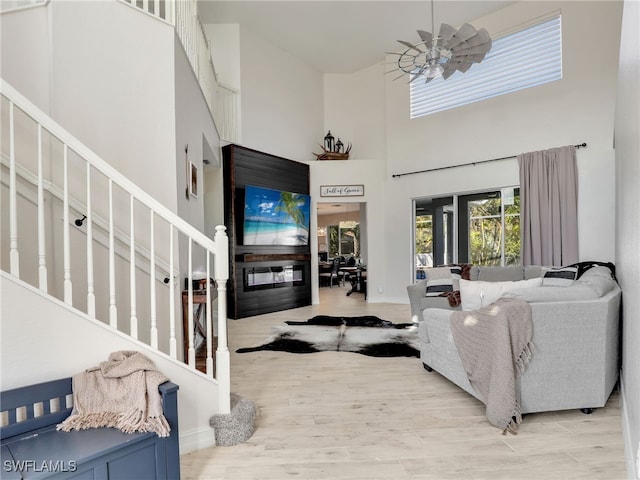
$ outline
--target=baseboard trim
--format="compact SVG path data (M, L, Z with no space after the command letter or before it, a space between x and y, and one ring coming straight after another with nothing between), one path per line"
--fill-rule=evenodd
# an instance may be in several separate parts
M640 479L640 468L637 468L636 461L640 464L640 458L636 459L636 448L632 443L630 428L630 419L628 409L628 404L626 399L626 395L623 375L621 373L620 378L620 397L623 437L625 456L627 467L628 479L631 480ZM638 455L640 455L640 445L637 447L638 451Z
M179 436L180 448L180 455L188 453L215 445L215 436L213 428L209 427L195 429L184 433Z

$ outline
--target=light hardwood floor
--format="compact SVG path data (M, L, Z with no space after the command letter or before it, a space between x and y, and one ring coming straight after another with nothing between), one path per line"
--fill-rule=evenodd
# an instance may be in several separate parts
M273 325L280 325L286 320L305 320L317 314L348 316L370 314L396 322L410 322L409 305L366 303L360 293L346 298L344 288L321 288L321 304L228 322L232 367L232 391L252 400L258 408L255 433L247 442L231 447L212 447L181 456L182 479L238 480L261 479L360 479L364 480L441 479L591 479L614 480L626 478L618 393L614 392L607 405L590 415L569 411L526 415L517 436L504 436L486 421L482 404L435 372L427 373L417 358L373 358L351 353L327 352L308 354L273 352L235 353L236 348L261 344Z

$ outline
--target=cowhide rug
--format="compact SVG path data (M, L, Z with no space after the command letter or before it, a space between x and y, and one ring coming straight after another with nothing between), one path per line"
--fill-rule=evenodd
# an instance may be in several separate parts
M317 316L305 322L298 322L288 321L286 326L278 326L272 327L272 335L261 345L255 347L241 348L235 352L244 353L266 350L283 351L293 353L310 353L326 351L352 352L375 357L419 357L419 349L417 329L413 323L395 324L389 321L373 316L349 317Z

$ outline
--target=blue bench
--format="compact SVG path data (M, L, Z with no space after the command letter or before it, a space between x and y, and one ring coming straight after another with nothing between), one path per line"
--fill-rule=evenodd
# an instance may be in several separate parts
M71 414L72 382L71 377L6 391L0 393L0 409L2 413L2 425L0 429L2 469L0 475L3 479L63 479L85 480L160 479L175 480L180 478L177 399L178 386L167 381L158 387L162 397L164 414L171 428L170 437L161 438L151 432L127 434L113 428L101 428L67 432L56 431L56 425Z

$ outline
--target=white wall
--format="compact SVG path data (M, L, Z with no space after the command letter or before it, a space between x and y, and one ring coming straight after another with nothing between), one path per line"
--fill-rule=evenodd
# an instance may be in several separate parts
M579 188L579 246L581 259L613 260L615 242L613 216L615 205L614 157L612 146L618 48L621 12L620 2L519 2L473 22L494 34L558 9L562 11L563 51L563 80L413 120L409 118L407 82L387 80L386 88L387 150L387 179L385 195L385 235L387 244L397 246L387 250L385 261L385 298L406 300L405 286L411 281L411 198L515 185L519 184L517 162L513 160L391 179L392 174L501 157L586 141L590 147L578 150ZM593 24L598 24L598 35L593 35ZM593 58L598 58L598 68L594 68Z
M119 2L104 0L92 2L70 1L50 3L52 23L52 117L108 162L172 211L176 211L174 122L175 116L174 85L174 32L172 27Z
M317 146L327 132L323 132L323 77L321 73L308 66L295 57L273 46L241 25L240 32L242 142L243 146L297 161L308 161L314 159L312 152L318 150Z
M180 448L181 454L215 444L214 431L208 426L209 418L218 411L217 384L201 374L190 371L186 365L174 362L168 357L82 314L74 314L60 301L52 302L37 291L1 272L0 277L0 343L1 360L0 365L0 389L4 390L75 375L106 360L111 352L122 350L133 350L140 351L151 359L159 370L180 387L178 394Z
M178 38L175 37L175 60L176 64L175 73L175 158L174 181L178 206L177 211L179 216L200 230L204 232L204 209L203 205L204 191L204 157L209 155L212 150L220 150L220 139L211 114L201 90ZM196 166L198 174L197 183L197 198L188 192L190 178L186 172L188 163L192 163ZM218 193L220 202L223 198L223 193L221 189ZM184 152L188 145L188 153Z
M46 8L33 8L21 12L3 13L0 17L0 66L2 78L8 82L45 112L49 112L49 90L51 77L50 70L49 50L50 42L50 27Z
M340 138L345 145L352 143L350 158L355 159L368 159L373 161L384 162L386 150L385 114L385 89L384 64L377 64L349 75L337 74L326 74L324 80L324 97L325 113L324 117L325 133L330 129L336 138ZM321 152L320 148L316 147L315 152Z
M623 291L623 353L621 378L622 394L622 408L626 456L628 460L628 478L637 478L640 474L640 392L640 289L640 214L640 119L638 107L640 100L640 5L637 1L627 0L624 5L618 87L618 96L615 125L616 139L616 255L617 276Z
M203 26L206 35L209 40L211 51L212 59L218 80L218 82L239 91L241 86L240 45L240 29L238 24L209 24Z

